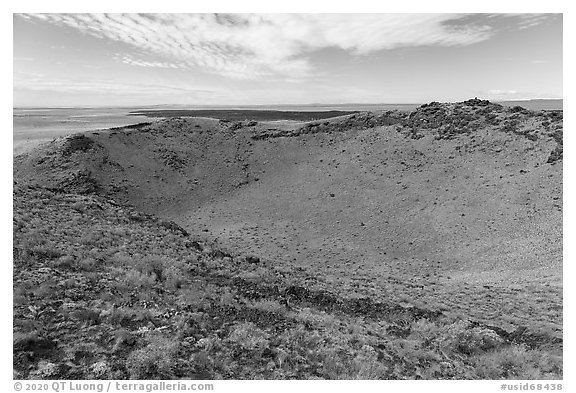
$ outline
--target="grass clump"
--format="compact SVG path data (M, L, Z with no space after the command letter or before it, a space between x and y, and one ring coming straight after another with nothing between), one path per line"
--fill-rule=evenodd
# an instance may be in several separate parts
M489 352L474 358L474 368L479 379L527 379L534 380L557 379L562 373L562 358L561 356L543 352L539 350L531 350L521 345L515 345L501 348L495 351Z
M147 345L130 353L126 362L126 368L131 379L169 379L174 378L175 359L178 352L178 342L173 339L159 335L154 334L147 337Z

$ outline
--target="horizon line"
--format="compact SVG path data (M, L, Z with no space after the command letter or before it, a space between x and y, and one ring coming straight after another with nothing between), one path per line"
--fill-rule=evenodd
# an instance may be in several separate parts
M286 107L295 106L350 106L373 105L396 105L400 106L419 105L431 102L435 102L436 100L431 101L406 103L384 103L380 102L370 103L360 103L356 102L344 103L294 103L282 104L278 103L268 104L178 104L174 103L170 104L146 104L124 105L83 105L69 106L71 105L55 106L25 105L19 105L13 106L13 109L70 109L93 108L126 108L171 106L204 107L222 107L226 108L243 107L267 107L282 106ZM505 102L517 102L540 101L563 101L563 98L520 98L516 99L487 100L494 103ZM445 103L462 102L464 101L439 101ZM475 98L483 99L478 97Z

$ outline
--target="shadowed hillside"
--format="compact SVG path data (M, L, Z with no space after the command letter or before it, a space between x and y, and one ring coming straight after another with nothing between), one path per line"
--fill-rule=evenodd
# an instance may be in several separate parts
M109 267L92 271L114 281L114 273L115 255L100 239L119 225L117 220L148 234L144 238L161 239L152 251L138 251L132 236L122 245L119 238L111 242L125 260L119 264L129 272L140 256L170 254L181 272L190 267L178 265L192 252L196 276L222 290L251 300L245 292L254 285L259 300L280 302L266 305L266 311L289 322L271 321L269 326L245 325L238 331L216 333L226 351L247 334L255 334L262 343L243 351L269 348L276 371L264 370L256 377L335 377L338 366L301 370L295 375L278 372L278 348L285 350L281 332L303 322L283 309L298 313L311 307L373 332L374 325L345 319L363 317L387 321L380 339L362 341L376 352L356 354L381 368L378 375L364 375L361 366L352 377L423 378L509 378L514 374L479 372L480 356L503 356L501 351L544 351L555 355L562 347L562 111L530 111L517 106L509 108L477 99L455 104L430 103L410 112L389 111L357 113L311 122L290 120L230 122L204 118L175 118L102 132L78 134L58 139L14 160L16 228L28 228L39 242L50 234L51 213L68 223L80 208L82 230L90 229L90 217L102 226L102 234L87 242L78 256L61 249L66 242L54 239L53 253L31 251L35 243L15 230L16 250L26 256L23 267L54 263L71 254L73 271L79 258L91 258ZM428 364L420 359L395 374L391 367L404 355L375 349L385 337L393 338L394 345L413 345L428 334L437 338ZM472 331L483 344L453 356L442 349L445 341L460 340ZM79 205L77 209L64 202L61 212L41 210L32 225L25 207L29 198L50 207L59 197ZM147 285L172 286L157 273L150 283L151 267L136 265ZM207 377L246 377L245 370L230 374L212 364ZM155 217L181 235L168 235L147 222ZM178 286L156 303L159 309L181 295ZM331 330L315 319L312 329L322 336ZM241 301L231 320L253 320L244 316ZM207 252L203 246L183 252L191 241L212 245ZM559 373L534 365L539 377ZM117 373L118 379L137 372L130 368ZM437 365L443 361L453 362L449 372ZM272 277L269 287L262 287L261 276ZM536 377L535 371L522 371L523 378ZM341 367L347 368L357 360L346 358ZM226 250L227 256L209 254L215 250ZM204 348L211 363L217 356ZM258 267L252 278L241 276ZM140 222L142 213L153 215ZM132 286L135 272L125 285ZM167 270L172 262L160 263ZM201 367L192 371L204 375Z

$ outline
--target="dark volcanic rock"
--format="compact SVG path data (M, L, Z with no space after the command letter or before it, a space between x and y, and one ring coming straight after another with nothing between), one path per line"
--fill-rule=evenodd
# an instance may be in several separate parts
M91 139L83 134L76 134L68 137L66 139L62 153L63 156L69 156L75 152L82 151L86 151L90 149L94 146L95 142Z
M548 158L547 163L554 163L563 158L563 127L557 125L555 131L550 135L556 142L556 146ZM562 121L562 119L558 120L557 115L552 116L556 122Z
M169 230L180 234L183 236L189 236L188 232L185 230L180 226L174 222L173 221L161 220L159 223L159 225Z
M563 146L559 143L551 153L547 161L547 163L553 164L560 160L562 160L563 156Z
M255 256L247 256L245 259L247 263L253 264L257 264L260 263L260 258L259 258Z
M488 100L483 100L479 99L476 97L477 98L467 100L463 102L464 105L473 106L487 106L491 105L491 102Z
M100 184L98 182L94 177L90 171L86 170L81 170L72 173L66 177L58 184L58 188L66 191L81 194L89 194L98 192L101 188Z

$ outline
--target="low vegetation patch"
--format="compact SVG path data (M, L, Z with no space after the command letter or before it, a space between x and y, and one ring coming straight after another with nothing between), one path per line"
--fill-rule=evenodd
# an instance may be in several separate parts
M14 377L21 379L169 379L173 378L280 379L487 379L514 378L557 379L562 377L561 347L535 344L528 346L513 340L501 330L446 316L439 311L379 303L366 298L344 298L329 292L330 285L315 278L313 289L307 284L311 281L304 271L274 266L253 256L235 255L198 243L177 228L97 196L65 193L14 184L14 332L13 353Z

